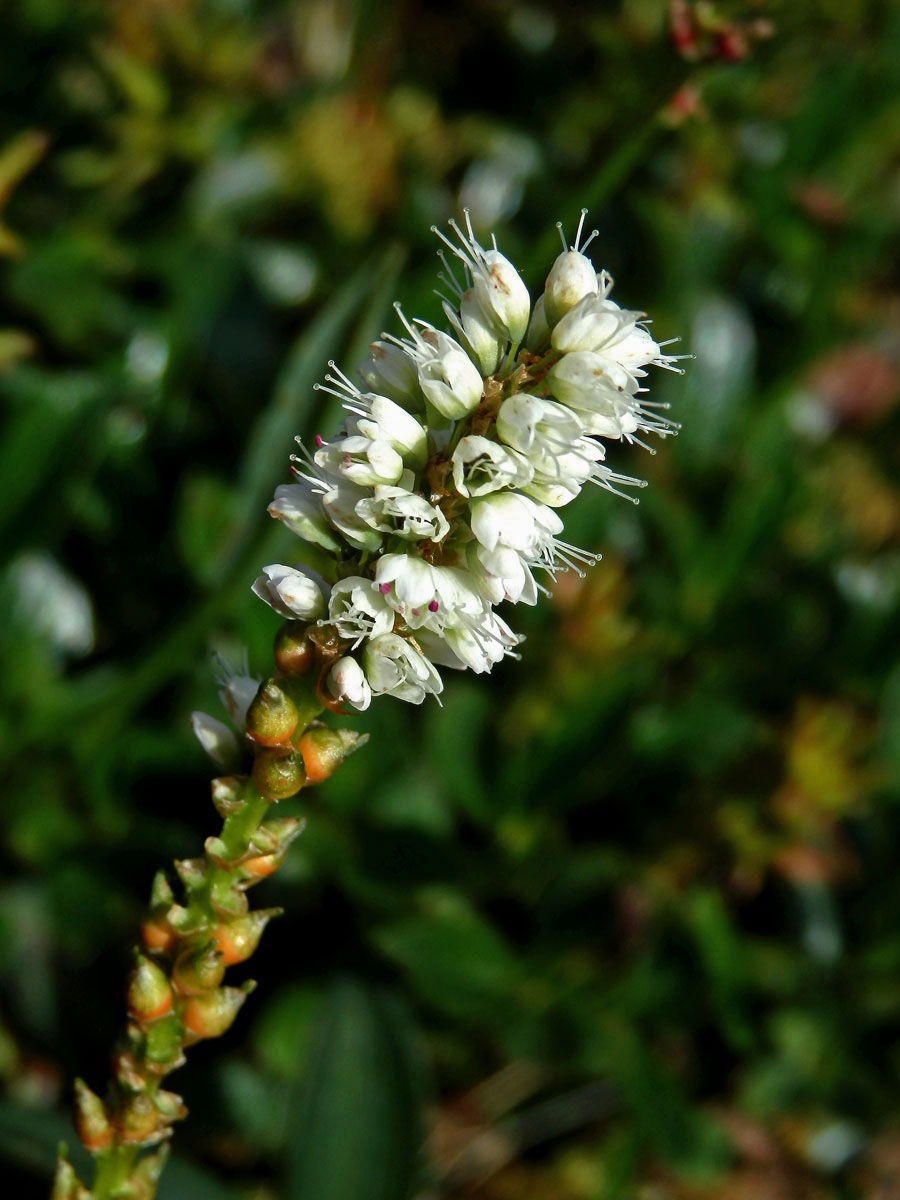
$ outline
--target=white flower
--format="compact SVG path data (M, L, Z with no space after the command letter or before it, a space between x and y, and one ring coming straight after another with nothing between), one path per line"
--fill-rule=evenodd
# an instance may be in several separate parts
M506 345L506 339L498 335L495 325L474 289L470 289L459 295L458 312L446 300L443 305L444 311L462 345L485 377L494 373L499 365Z
M412 704L420 704L428 694L440 694L443 686L439 673L423 654L413 646L409 640L393 633L371 639L363 649L363 661L367 680L374 694L389 693Z
M476 673L489 672L493 666L514 649L521 640L498 615L490 610L485 610L481 620L469 620L444 630L443 635L452 653L466 666Z
M360 375L373 392L386 395L412 412L423 409L421 392L419 387L416 363L404 349L388 342L379 340L372 344L370 357L359 369Z
M428 452L427 430L403 406L388 397L375 392L361 392L333 361L329 360L329 366L334 373L325 375L326 382L335 386L316 385L317 389L328 392L338 398L352 417L346 422L346 431L350 434L367 438L376 443L388 443L403 459L407 466L418 469L424 465ZM356 482L362 483L363 479L348 472L345 467L345 473Z
M482 436L471 435L461 438L453 453L452 460L454 486L461 495L474 497L509 487L521 486L531 478L532 469L524 456Z
M434 604L433 611L437 611L442 599L445 607L465 604L468 598L460 592L465 576L455 568L435 566L414 554L388 553L381 556L376 566L375 581L397 611L403 614L418 609L427 609Z
M389 693L416 704L442 687L435 664L484 672L517 647L519 639L494 609L503 602L533 604L545 587L535 579L536 570L582 572L597 556L563 540L559 510L589 482L614 492L643 484L606 467L603 437L640 443L643 431L666 435L675 429L641 383L651 365L672 369L676 357L667 355L643 325L643 314L622 309L609 298L613 279L604 271L596 272L586 252L597 232L583 239L584 211L572 247L564 243L534 309L517 270L493 245L486 249L476 241L467 212L465 230L450 222L458 243L439 235L465 269L460 283L443 249L444 310L453 336L399 312L407 337L384 334L359 372L370 391L362 391L331 362L324 389L339 398L348 415L338 436L295 458L298 483L279 487L269 510L292 530L332 554L333 589L292 568L268 566L253 587L281 615L317 621L329 631L313 638L322 655L343 646L321 686L339 700L362 710L374 694ZM214 748L220 733L204 723L202 734Z
M362 499L356 505L356 514L374 529L408 540L426 539L438 542L444 538L449 530L449 523L441 510L428 502L422 496L414 494L400 486L380 485L374 489L374 496Z
M479 499L472 507L472 530L482 547L489 552L505 546L517 550L529 567L540 567L552 573L572 567L580 572L580 564L590 565L597 561L596 556L560 540L558 536L563 530L563 522L552 509L527 497L513 494L500 494Z
M643 315L622 309L612 301L595 294L585 296L562 317L552 331L551 344L554 349L563 353L578 351L601 351L609 353L607 348L635 328L636 323Z
M418 374L420 386L425 396L438 413L451 420L457 420L466 416L477 407L481 399L484 381L480 372L460 345L447 335L425 325L422 333L416 330L416 355L419 367Z
M392 631L396 614L374 581L361 577L354 576L338 581L332 589L329 601L328 623L333 625L341 637L352 642L354 650L366 637L376 637Z
M345 702L361 712L369 707L372 694L370 686L360 665L354 657L346 656L338 660L328 673L326 683L329 692L339 702Z
M252 586L253 592L262 599L280 615L289 619L313 620L325 615L328 586L318 574L304 567L295 568L273 563L263 568L262 574L257 578Z
M375 580L383 594L390 597L389 603L403 615L408 610L424 608L436 600L436 583L435 568L423 559L413 554L388 553L381 556L376 565Z
M495 242L491 249L485 250L474 237L468 210L465 210L466 230L465 234L453 220L449 224L460 240L461 246L455 244L434 226L433 230L465 265L471 277L473 290L484 313L489 315L503 338L517 345L523 341L528 325L531 307L529 293L517 270L497 249Z
M480 544L490 551L499 545L510 547L530 557L536 553L536 547L546 535L554 536L562 531L563 523L555 513L525 496L503 492L483 497L473 501L470 512L471 529Z
M467 549L467 567L480 591L490 605L496 605L505 600L514 603L536 604L539 587L534 579L528 562L524 559L519 551L500 544L489 550L476 542L471 542Z
M323 511L333 526L351 546L373 552L381 547L381 534L361 519L356 510L358 504L372 494L369 490L342 481L328 488L322 498Z
M605 450L602 444L590 437L579 437L564 451L555 455L545 453L537 461L533 479L522 489L543 504L556 508L569 504L579 493L582 485L588 481L599 481L598 465L605 458Z
M403 459L390 442L373 440L367 436L351 435L321 445L315 452L314 459L316 465L333 475L337 475L359 486L370 487L375 485L396 483L404 469Z
M192 729L201 746L218 768L223 771L233 771L240 765L240 743L233 730L220 721L201 711L196 711L191 714Z
M556 259L548 275L544 290L544 315L550 329L585 296L598 293L599 283L593 265L584 253L590 243L597 234L596 230L579 246L586 210L582 210L574 245L569 249L562 233L562 225L557 224L563 244L563 252Z
M406 466L418 470L424 466L428 452L427 434L420 422L399 405L386 397L369 393L359 393L352 403L348 402L344 406L351 412L360 414L357 419L349 422L352 431L376 441L386 441L400 454Z
M246 719L248 708L256 695L262 680L249 674L245 654L239 670L220 657L218 661L216 677L220 686L219 697L234 728L242 735L246 730Z
M580 414L586 433L613 438L627 438L639 429L636 379L617 363L594 352L580 351L566 354L547 375L547 382L556 398Z
M281 520L291 531L310 543L317 544L330 551L339 551L341 544L330 527L322 508L321 498L314 493L308 483L279 485L276 489L274 498L268 507L268 513L273 517Z
M515 393L503 402L497 414L497 433L505 444L526 455L534 468L545 471L551 469L550 461L568 452L582 435L582 426L573 412L562 405L539 397Z

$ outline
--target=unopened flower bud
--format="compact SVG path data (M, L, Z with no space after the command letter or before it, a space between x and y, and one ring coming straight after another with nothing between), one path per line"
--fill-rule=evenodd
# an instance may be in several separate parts
M114 1130L102 1101L80 1078L75 1083L75 1124L78 1135L82 1143L90 1153L97 1153L107 1148L113 1140Z
M173 982L181 995L193 995L203 993L218 987L224 975L225 967L222 957L212 941L204 945L187 951L178 957L172 969Z
M240 766L241 747L235 732L222 722L201 711L196 711L191 714L191 724L195 736L204 750L218 769L223 770L233 769Z
M326 679L327 690L336 701L345 702L360 710L365 710L371 702L371 690L360 665L352 656L347 655L339 660L330 670Z
M150 903L151 911L166 910L174 901L174 893L164 870L158 870L154 876L151 887Z
M127 994L128 1011L138 1020L145 1022L157 1020L170 1011L172 1004L172 993L169 981L163 971L147 957L139 954L130 977Z
M252 591L283 617L289 619L299 618L308 621L324 616L326 610L328 586L319 574L305 567L292 567L279 564L266 565L252 586Z
M287 741L296 728L298 720L298 711L292 700L273 678L262 683L248 710L247 717L247 735L259 744L265 746L271 746Z
M150 952L164 954L171 949L175 941L175 932L164 917L157 919L146 917L141 925L141 933L145 945Z
M158 871L154 879L151 891L150 909L141 926L142 936L145 944L150 952L165 953L170 950L175 940L175 933L166 916L174 901L174 894L163 871Z
M241 918L218 926L212 933L223 963L227 966L244 961L255 952L264 929L272 917L281 914L282 908L256 910Z
M91 1200L91 1194L79 1181L71 1164L63 1156L66 1152L66 1147L62 1146L56 1161L51 1200Z
M307 730L300 739L298 748L303 758L308 783L313 784L321 782L332 774L346 757L366 743L369 735L362 735L348 729L330 729L324 726L317 726Z
M164 1145L154 1152L144 1155L131 1170L131 1179L137 1187L136 1200L149 1200L156 1195L156 1187L168 1157L168 1145ZM186 1109L184 1109L181 1116L186 1115Z
M249 981L242 988L224 987L205 994L191 997L185 1003L182 1010L182 1021L187 1031L196 1039L215 1037L224 1034L232 1023L250 991L256 985Z
M544 311L546 320L551 329L576 303L589 294L596 294L598 290L597 276L590 259L576 250L570 249L558 255L547 277L544 293Z
M247 887L256 882L271 875L281 864L285 856L286 847L274 852L249 858L241 864L241 871L244 878L242 886Z
M485 310L491 314L502 332L514 344L520 344L526 333L531 307L530 297L527 288L513 264L497 250L482 251L481 261L482 269L473 273L473 289Z
M312 668L316 658L316 647L307 636L307 624L300 621L289 621L283 624L276 635L274 645L274 657L276 668L286 676L305 675Z
M251 846L259 854L270 854L287 848L299 835L305 826L305 822L298 818L286 817L266 820L253 835Z
M181 1096L168 1090L158 1089L154 1096L155 1105L160 1115L166 1123L182 1119L187 1115L187 1110Z
M121 1140L126 1143L137 1144L157 1140L160 1133L159 1114L153 1101L146 1093L142 1092L130 1097L121 1111L117 1121Z
M287 798L294 795L302 788L305 781L305 774L302 760L291 746L273 746L261 749L255 758L252 775L254 783L262 796L273 801Z
M205 885L206 879L206 861L202 858L193 858L174 861L174 867L181 881L188 891L194 891Z
M174 1011L145 1028L139 1049L141 1058L140 1072L149 1071L158 1075L164 1074L181 1064L183 1057L181 1046L181 1028L178 1016Z
M215 807L220 816L224 819L237 813L245 805L246 799L245 793L247 781L245 776L232 775L219 777L212 780L211 785L212 799Z

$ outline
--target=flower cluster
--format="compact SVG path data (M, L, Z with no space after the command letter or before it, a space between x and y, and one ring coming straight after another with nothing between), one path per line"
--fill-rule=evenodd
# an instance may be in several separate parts
M279 486L268 511L304 540L322 548L331 564L328 581L303 566L268 565L253 585L255 593L286 619L315 623L322 665L319 691L327 704L367 708L373 694L389 693L414 704L443 689L438 665L487 672L521 640L496 610L501 602L534 604L542 587L534 572L554 573L593 564L596 557L563 541L559 512L588 482L620 494L643 483L606 466L604 438L646 445L643 435L675 432L661 405L647 400L643 383L650 365L679 369L644 325L645 314L620 308L610 297L612 279L604 270L598 273L586 253L594 233L580 245L584 212L572 247L564 243L535 305L515 267L495 247L484 249L475 239L467 213L465 230L451 221L455 241L434 229L444 243L442 280L454 297L443 302L451 334L399 313L406 336L383 335L360 370L361 388L332 364L323 389L340 398L348 415L341 433L295 455L295 482ZM461 265L462 283L448 261L447 250Z

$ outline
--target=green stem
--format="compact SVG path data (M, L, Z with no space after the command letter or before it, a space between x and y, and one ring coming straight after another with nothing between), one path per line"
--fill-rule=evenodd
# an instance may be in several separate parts
M137 1155L137 1147L115 1144L105 1153L97 1157L92 1189L94 1200L116 1200L127 1183L132 1173Z

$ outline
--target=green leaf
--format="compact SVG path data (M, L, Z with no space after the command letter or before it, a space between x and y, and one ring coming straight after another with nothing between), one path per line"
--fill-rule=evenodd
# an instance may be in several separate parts
M511 994L522 977L519 964L499 934L471 908L462 897L450 892L434 890L426 895L423 913L405 918L377 929L373 936L378 947L407 973L413 985L426 1000L461 1020L501 1019L508 1010Z
M410 1054L408 1024L383 993L352 979L338 981L326 1002L326 1011L315 1038L309 1070L291 1109L293 1120L287 1134L290 1147L286 1200L405 1200L412 1192L420 1140L419 1079Z

